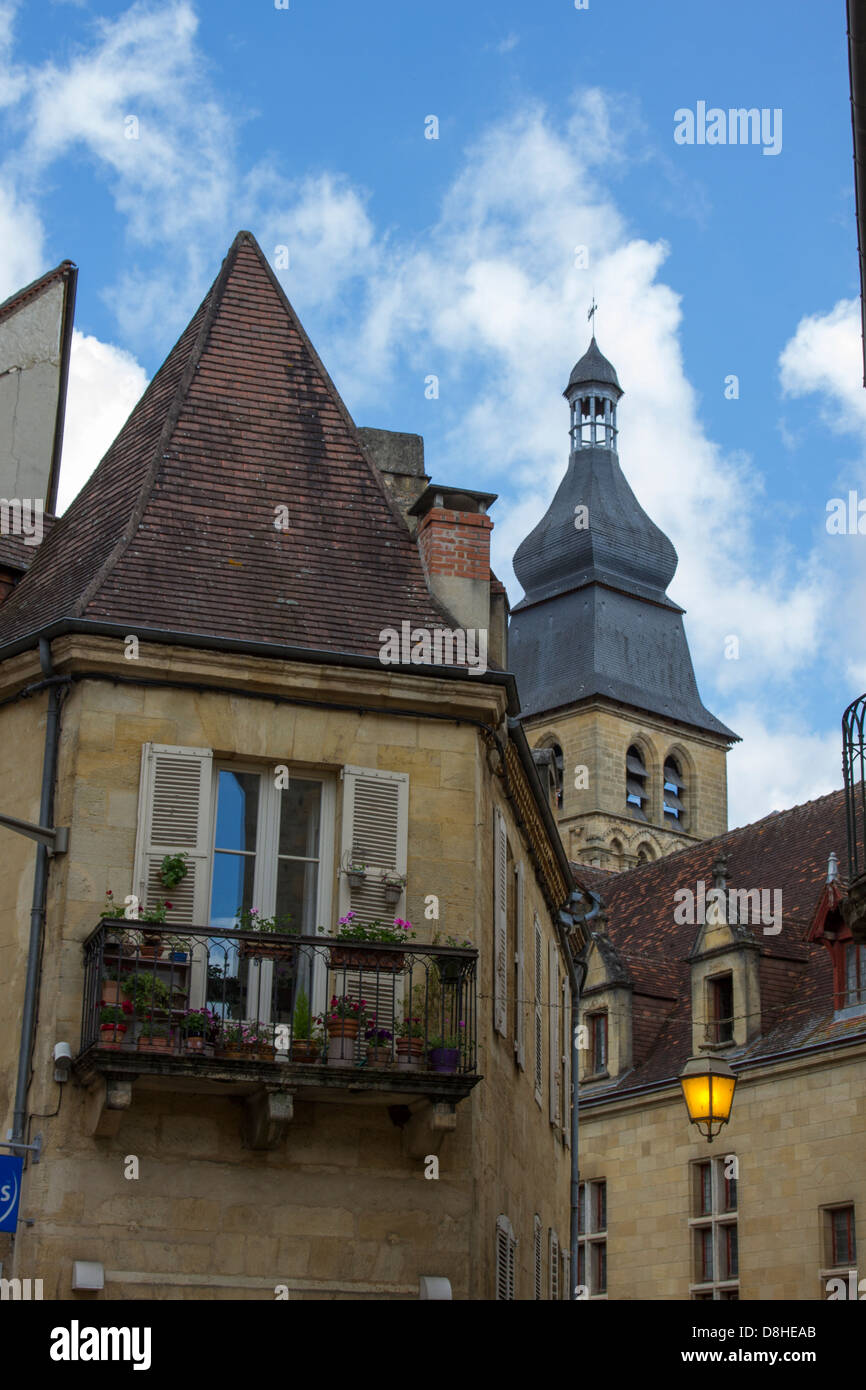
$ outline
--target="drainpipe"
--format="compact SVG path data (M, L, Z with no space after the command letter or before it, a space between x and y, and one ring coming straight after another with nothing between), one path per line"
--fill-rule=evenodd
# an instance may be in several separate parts
M49 862L49 850L45 843L38 842L31 911L29 946L24 998L12 1137L12 1147L26 1143L27 1114L27 1098L30 1081L39 980L39 973L45 917L45 907ZM61 698L58 684L52 684L49 689L42 777L39 824L47 827L53 825L53 805L59 743ZM40 663L45 677L51 679L54 675L51 659L50 642L44 638L39 638Z
M566 942L565 956L569 973L572 1003L571 1034L572 1061L571 1070L571 1193L570 1220L570 1258L569 1267L571 1286L568 1299L577 1301L579 1207L579 1069L575 1055L579 1012L580 993L585 980L587 968L586 960L577 960ZM589 890L575 890L570 899L570 915L573 923L588 926L600 911L601 899ZM585 902L587 896L592 904L582 912L577 911L578 904Z

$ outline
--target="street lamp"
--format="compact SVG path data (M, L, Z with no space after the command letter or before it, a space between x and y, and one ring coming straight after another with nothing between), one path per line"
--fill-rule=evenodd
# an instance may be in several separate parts
M724 1059L704 1056L689 1058L679 1078L690 1120L711 1143L723 1126L729 1121L736 1082L735 1074Z

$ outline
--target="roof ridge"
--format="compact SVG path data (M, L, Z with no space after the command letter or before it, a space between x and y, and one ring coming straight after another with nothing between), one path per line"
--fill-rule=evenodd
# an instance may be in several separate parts
M55 280L66 278L70 271L78 269L75 263L70 260L66 259L56 267L39 277L11 295L0 304L0 320L24 306L29 300L35 298Z
M83 617L94 598L133 540L148 504L166 452L184 405L186 396L208 339L230 270L234 262L243 233L239 233L229 249L216 278L209 288L196 313L205 306L201 324L178 382L153 451L152 457L132 511L119 539L93 577L74 601L72 616ZM158 371L147 389L152 389L159 375ZM120 439L126 427L127 421L116 438ZM160 372L170 359L170 353ZM109 447L114 448L116 441Z

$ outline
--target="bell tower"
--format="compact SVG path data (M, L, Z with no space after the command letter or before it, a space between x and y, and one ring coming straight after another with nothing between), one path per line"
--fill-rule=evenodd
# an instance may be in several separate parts
M706 709L700 699L683 624L683 610L666 595L678 564L674 546L641 508L619 464L617 410L623 392L614 369L593 338L587 351L574 368L564 393L570 409L570 453L567 471L544 517L517 548L513 568L526 594L512 611L509 633L509 664L517 679L522 720L539 764L546 769L562 838L572 861L622 870L727 831L726 754L737 736Z

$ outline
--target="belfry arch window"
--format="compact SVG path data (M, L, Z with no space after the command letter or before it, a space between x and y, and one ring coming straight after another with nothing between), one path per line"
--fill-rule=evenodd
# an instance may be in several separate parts
M685 819L685 783L678 761L674 758L669 756L664 762L663 782L663 802L664 818L666 823L672 825L682 824Z
M648 775L642 752L635 744L628 748L626 759L626 805L630 815L635 819L647 821L648 790Z

